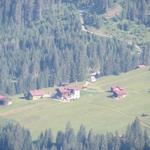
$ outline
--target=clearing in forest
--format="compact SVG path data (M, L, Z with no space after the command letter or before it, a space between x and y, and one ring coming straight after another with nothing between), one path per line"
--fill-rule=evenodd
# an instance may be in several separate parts
M51 128L55 133L59 130L64 130L66 124L70 121L73 127L77 130L81 124L84 124L88 130L92 128L95 132L99 132L103 133L108 132L113 132L117 131L121 133L126 129L127 125L133 121L135 117L139 117L141 121L142 125L148 129L150 128L150 108L149 110L150 102L150 72L147 68L143 69L139 69L126 73L124 73L118 76L110 76L101 78L94 83L91 83L86 90L81 91L81 97L79 100L69 103L63 103L49 99L42 100L38 101L25 101L19 97L23 95L18 95L11 97L13 101L13 105L6 107L0 107L0 117L17 121L23 126L30 129L34 139L39 133L47 128ZM122 99L118 100L114 99L110 97L111 92L108 92L113 85L118 85L125 88L128 93L126 97ZM45 91L54 91L54 88L49 88Z

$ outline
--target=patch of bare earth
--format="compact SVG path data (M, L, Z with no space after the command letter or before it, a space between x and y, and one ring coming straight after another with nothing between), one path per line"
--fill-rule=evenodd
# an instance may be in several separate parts
M88 27L88 32L92 34L94 34L98 36L109 38L112 38L112 35L109 35L111 34L107 32L100 29L97 29L93 27Z
M104 16L106 19L110 19L116 16L119 16L121 14L122 10L122 8L120 4L116 4L111 8L110 7L104 15Z

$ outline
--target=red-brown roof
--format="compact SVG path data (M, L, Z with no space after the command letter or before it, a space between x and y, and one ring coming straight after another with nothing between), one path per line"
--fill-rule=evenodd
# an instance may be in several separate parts
M113 92L118 96L122 96L127 94L126 90L118 86L113 86L112 88L111 86L112 92Z
M80 88L76 87L61 87L56 90L58 91L63 95L70 95L73 91L80 90Z
M113 92L115 93L119 96L122 96L127 94L127 92L123 89L121 90L117 90Z
M60 87L62 88L58 88L57 91L59 91L61 93L69 93L69 92L68 88Z
M0 101L2 101L6 99L6 97L1 95L0 96Z
M45 93L41 90L34 90L30 91L30 94L33 96L43 96L44 94Z
M145 68L145 65L141 64L142 65L138 65L138 68Z

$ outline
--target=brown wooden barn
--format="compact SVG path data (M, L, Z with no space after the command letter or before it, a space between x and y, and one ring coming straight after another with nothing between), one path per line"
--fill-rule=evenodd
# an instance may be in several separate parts
M12 103L12 101L8 98L6 96L0 95L0 105L4 105L2 106L7 105L11 105Z
M113 92L114 97L121 98L122 98L126 97L127 93L127 91L125 89L118 86L115 86L111 87L111 92Z

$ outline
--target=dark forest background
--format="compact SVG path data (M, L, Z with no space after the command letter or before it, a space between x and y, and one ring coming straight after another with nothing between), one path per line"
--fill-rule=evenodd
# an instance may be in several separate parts
M82 81L86 80L90 72L99 70L102 76L113 74L117 75L121 72L126 72L134 68L141 63L146 65L150 64L150 42L141 44L142 52L139 56L135 51L135 47L117 39L115 37L111 38L99 37L82 31L78 10L85 9L89 9L90 12L98 15L105 13L108 8L112 7L114 3L119 3L123 6L124 10L121 17L134 21L138 24L143 24L148 27L150 27L150 16L147 12L149 9L149 0L73 0L0 0L0 89L1 93L13 94L28 91L26 90L58 85L62 82L67 82Z
M70 123L68 123L64 132L63 131L59 131L56 136L56 138L54 138L52 131L49 129L42 133L40 135L36 140L32 141L32 137L31 136L30 131L22 127L17 123L8 122L4 125L0 127L0 150L150 150L150 139L148 136L148 132L142 128L141 124L139 119L135 119L135 121L130 125L128 127L125 133L126 134L117 134L119 133L113 134L112 133L102 134L95 133L91 130L87 132L85 127L82 124L81 126L77 133L74 130L71 126Z
M91 14L98 15L103 14L116 3L118 3L123 7L123 11L120 17L114 19L126 19L134 22L139 25L143 25L149 28L150 26L150 0L0 0L0 93L14 94L27 91L27 90L58 85L62 82L68 82L83 81L87 79L90 72L99 70L101 72L101 76L113 74L117 75L122 72L126 72L135 68L139 64L150 65L150 42L142 43L140 46L142 53L138 54L135 49L134 45L129 44L114 37L110 38L105 37L101 37L82 31L82 26L79 13L79 10L88 10ZM143 130L138 119L137 119L130 125L129 125L125 133L121 135L117 133L116 134L108 133L104 135L100 134L96 134L91 130L87 132L84 126L81 126L78 132L76 133L69 123L66 127L67 130L58 132L55 139L51 130L47 130L40 135L35 141L33 141L29 130L22 127L17 123L7 123L0 127L0 150L150 150L150 140L148 136L148 132ZM94 19L99 25L103 22L103 18L98 20ZM87 17L85 22L90 22L89 18Z

